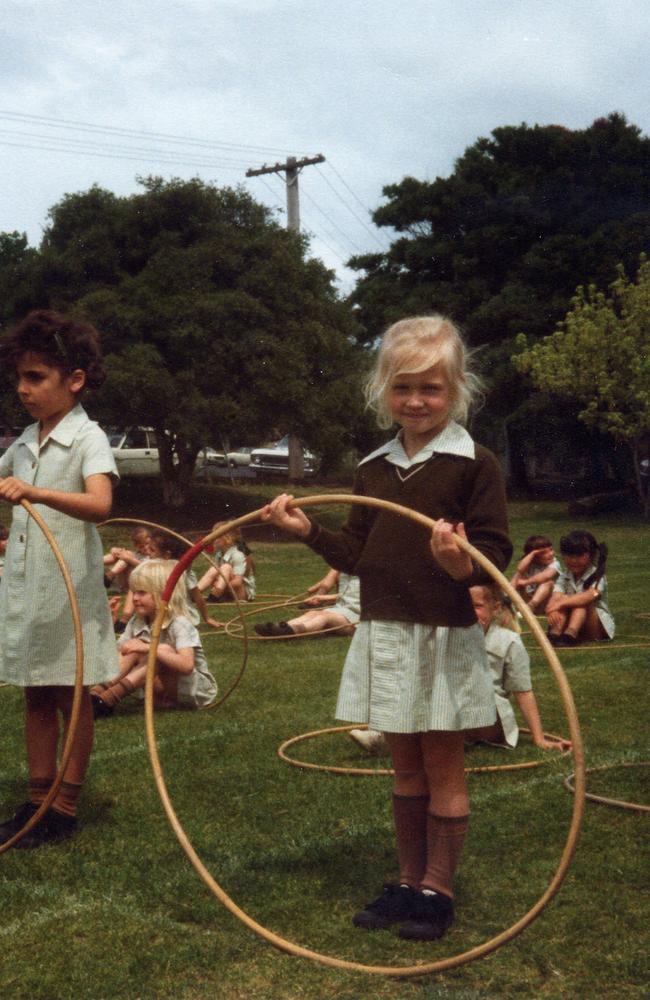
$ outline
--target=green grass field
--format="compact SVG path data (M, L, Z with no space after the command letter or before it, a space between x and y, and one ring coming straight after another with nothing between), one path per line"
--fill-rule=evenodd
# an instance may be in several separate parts
M0 856L0 979L6 996L44 1000L75 998L309 1000L375 998L640 998L649 996L648 815L588 804L576 856L559 895L524 933L488 957L447 973L403 981L332 969L279 952L250 932L211 895L186 859L165 818L151 775L141 705L131 701L96 727L95 748L80 813L81 831L69 844L32 851L10 851ZM249 662L241 683L221 708L195 713L160 713L155 721L161 759L174 807L205 864L238 906L277 934L314 950L369 964L411 965L466 951L516 922L542 894L557 865L566 837L573 801L561 782L572 760L547 755L535 770L470 775L472 825L457 879L457 922L439 944L409 944L386 932L367 933L352 928L350 915L396 873L390 804L390 778L337 776L288 766L277 758L277 746L289 736L337 724L333 714L339 674L348 639L329 638L252 643ZM612 646L563 652L562 659L576 702L589 766L647 760L650 635L647 576L650 542L647 524L630 515L581 522L610 546L608 581L619 633ZM295 595L322 575L323 564L302 545L268 542L257 532L253 546L260 592ZM0 795L3 816L25 797L21 691L0 689L1 746ZM559 503L515 504L510 508L516 552L531 531L547 531L555 541L574 524ZM587 787L598 794L649 804L650 768L618 768L593 775ZM341 734L302 744L292 752L303 759L343 766L378 766ZM530 643L534 685L546 730L567 732L558 689L542 656ZM242 639L212 632L204 637L207 656L223 691L240 668ZM523 741L514 753L485 749L468 754L470 766L544 757ZM189 528L205 528L224 512L207 508ZM141 506L132 513L156 520L154 512ZM224 621L236 614L230 606L216 612ZM252 490L245 501L248 509L259 505ZM261 611L260 620L287 615ZM107 543L120 532L105 529Z

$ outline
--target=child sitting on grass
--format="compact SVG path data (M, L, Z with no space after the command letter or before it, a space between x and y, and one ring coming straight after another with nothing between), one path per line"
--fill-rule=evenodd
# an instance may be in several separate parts
M517 746L519 731L509 696L513 695L530 731L534 744L543 749L568 750L571 746L570 741L549 739L544 735L536 699L532 688L529 656L518 633L518 628L514 614L503 602L503 597L497 585L492 583L469 588L478 621L485 633L485 641L496 701L497 720L494 725L466 731L466 741L470 743L476 741L492 743L512 748Z
M126 590L128 586L128 579L131 569L143 560L149 557L148 547L150 538L150 532L146 527L140 526L132 531L131 536L133 550L120 546L114 546L104 555L105 577L105 582L108 586L115 584L122 590Z
M176 586L163 621L157 654L154 684L154 706L161 708L198 708L213 704L217 695L217 684L209 670L198 632L191 620L185 583L181 576ZM142 563L133 570L130 577L130 587L133 597L134 613L118 642L119 656L119 675L111 682L93 687L90 691L95 718L111 715L119 701L145 686L152 624L160 607L160 597L176 561L153 559Z
M517 570L510 582L526 602L534 614L543 614L553 591L554 583L562 568L554 553L552 542L547 536L538 534L527 537L523 547L524 555L517 565Z
M202 594L208 592L212 600L220 601L232 599L233 594L240 601L252 601L256 594L256 584L252 559L245 551L241 539L241 534L238 529L233 529L215 540L214 545L219 557L219 566L209 568L197 584ZM213 531L228 522L220 521L213 525Z
M549 625L548 634L549 641L556 647L572 647L581 642L611 640L615 633L615 624L607 602L607 583L605 575L607 547L604 542L599 543L591 533L583 530L575 530L561 538L560 549L567 571L560 574L556 582L546 612Z
M332 569L321 582L315 586L319 589L326 584L328 590L338 582L338 592L335 596L324 593L317 594L307 599L306 604L315 604L315 607L294 618L276 623L268 622L254 626L255 633L264 637L273 637L306 636L328 630L338 635L351 636L360 616L359 578ZM322 606L328 602L330 607Z

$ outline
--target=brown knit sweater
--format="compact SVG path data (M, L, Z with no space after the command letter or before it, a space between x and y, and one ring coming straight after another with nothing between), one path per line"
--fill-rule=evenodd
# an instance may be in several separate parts
M361 583L361 618L367 620L395 620L445 626L469 626L477 621L467 588L490 579L477 565L470 579L461 583L454 581L435 561L430 548L430 532L426 527L391 511L354 504L341 532L329 532L314 522L306 543L334 568L359 576ZM444 518L452 523L464 522L469 542L503 571L511 558L512 548L508 535L506 499L502 473L495 456L481 445L476 445L476 458L471 459L451 454L434 454L418 471L402 482L395 466L379 456L361 465L355 477L354 494L388 500L416 510L434 519Z

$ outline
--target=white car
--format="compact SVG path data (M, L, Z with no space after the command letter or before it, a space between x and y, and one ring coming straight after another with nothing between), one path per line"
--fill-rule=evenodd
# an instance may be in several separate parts
M288 476L289 466L289 437L285 436L278 441L261 448L253 449L250 456L250 467L263 475L277 475ZM303 455L305 476L314 475L316 471L317 457L310 451L304 448Z
M124 478L143 477L156 477L160 475L160 464L155 434L152 428L142 427L134 427L124 431L109 432L109 439L120 477ZM209 466L227 466L226 455L208 447L197 454L196 470Z

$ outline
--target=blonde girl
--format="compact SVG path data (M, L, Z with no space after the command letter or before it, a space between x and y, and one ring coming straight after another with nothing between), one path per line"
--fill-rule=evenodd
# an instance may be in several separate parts
M465 738L469 741L484 741L514 748L518 741L519 731L509 696L513 695L530 731L534 744L540 748L564 750L571 747L570 741L547 739L544 734L536 699L532 688L529 657L519 635L519 628L512 610L504 602L500 589L494 582L470 588L471 597L478 621L485 633L485 641L494 689L498 717L494 725L468 731Z
M367 403L376 410L381 427L399 426L397 435L362 461L355 476L354 493L396 502L424 513L436 522L431 536L412 520L362 505L353 505L341 532L328 531L288 505L291 497L283 494L266 507L262 517L303 539L334 568L358 575L361 583L361 619L349 648L339 690L337 718L364 723L386 735L394 766L393 808L400 878L352 918L356 927L380 930L398 922L401 937L425 941L440 937L454 919L453 876L461 854L468 823L469 805L464 770L464 732L496 722L496 710L482 632L472 606L469 587L489 578L456 543L456 535L468 540L502 570L511 558L503 478L496 457L473 440L458 421L464 421L479 385L468 369L464 345L454 323L440 315L407 318L391 326L385 334L367 388Z
M160 708L199 708L213 703L217 695L217 685L209 670L198 632L192 622L185 582L181 576L176 586L163 619L157 655L154 683L154 705ZM134 613L118 643L119 653L119 674L110 683L93 687L91 695L95 717L111 715L115 707L126 696L142 689L145 683L152 624L160 608L161 595L171 572L176 564L174 560L151 559L132 569L129 584L133 598Z
M241 534L238 529L233 529L217 539L214 544L219 556L219 567L210 567L198 583L199 590L203 593L208 592L214 600L228 599L233 593L239 601L249 601L254 599L256 592L256 585L252 560L241 548ZM213 531L227 523L219 520L213 526Z

